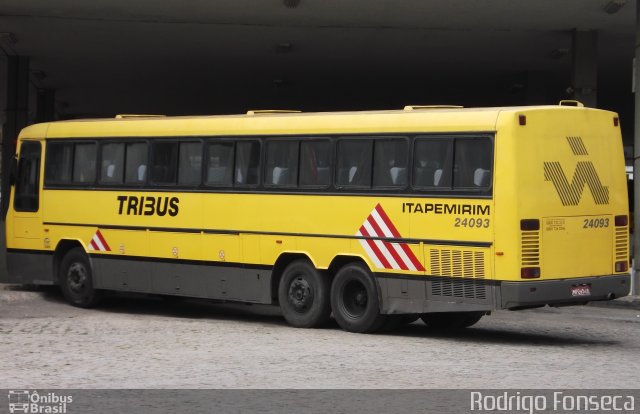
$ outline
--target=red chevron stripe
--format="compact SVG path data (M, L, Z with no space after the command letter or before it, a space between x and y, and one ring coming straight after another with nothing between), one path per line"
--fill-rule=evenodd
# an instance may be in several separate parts
M408 266L405 262L400 256L397 252L395 248L391 243L382 241L384 242L383 243L401 269L404 270L409 270Z
M401 238L400 234L389 218L386 213L382 208L380 204L377 204L375 208L375 209L383 220L391 232L394 238Z
M365 240L385 269L392 269L392 267L387 260L384 255L379 249L373 240L369 239ZM360 229L361 234L366 237L371 237L363 225Z
M392 222L383 209L380 204L377 204L375 209L383 220L393 235L397 238L401 238L401 236L397 229ZM406 243L399 243L399 245L403 250L417 270L422 271L426 270L424 268L413 252Z
M97 230L96 235L104 247L106 251L111 251L110 247L109 246L99 230Z

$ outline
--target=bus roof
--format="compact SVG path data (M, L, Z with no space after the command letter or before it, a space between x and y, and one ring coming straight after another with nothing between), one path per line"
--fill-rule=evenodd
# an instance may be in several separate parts
M543 106L497 107L477 108L435 107L412 107L400 110L334 112L250 111L246 114L230 115L170 116L144 116L126 115L113 118L69 120L33 125L23 129L20 138L58 138L175 136L250 135L293 135L378 133L445 132L480 132L495 131L499 113L516 113L521 114L534 111L602 111L597 109L580 107L547 105Z

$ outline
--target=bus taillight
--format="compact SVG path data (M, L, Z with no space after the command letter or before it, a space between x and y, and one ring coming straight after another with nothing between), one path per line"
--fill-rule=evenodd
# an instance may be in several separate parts
M628 216L626 215L618 215L616 216L615 217L615 226L619 227L624 226L626 226L628 223Z
M521 278L526 279L531 279L540 278L540 268L538 267L522 267L521 270Z
M615 272L627 272L628 270L628 262L626 261L618 261L616 262L615 263Z
M536 231L540 229L540 221L537 219L522 219L520 223L520 229L523 231Z

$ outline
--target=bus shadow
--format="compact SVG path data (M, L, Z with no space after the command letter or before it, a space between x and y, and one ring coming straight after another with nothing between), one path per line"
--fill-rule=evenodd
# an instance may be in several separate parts
M210 300L141 294L110 292L102 303L92 311L110 313L148 315L188 319L205 319L225 321L236 321L246 323L259 323L285 327L289 326L282 316L277 306L228 302L215 302ZM588 346L617 346L620 342L613 340L588 338L550 332L541 333L531 332L522 332L480 325L464 329L448 330L435 330L427 328L422 322L418 321L392 330L378 332L376 335L382 335L474 343L512 345L531 347ZM50 302L68 305L57 287L53 286L30 287L11 288L15 290L40 292L43 298ZM333 319L321 329L340 330L338 324Z
M199 319L232 320L247 322L251 321L286 326L287 324L281 316L277 307L266 305L226 302L218 302L210 300L145 294L112 292L108 292L98 306L91 311L109 313L147 315L186 319ZM45 289L38 289L45 300L69 306L57 286Z
M547 347L570 346L615 346L620 344L620 342L613 340L585 338L560 334L546 333L520 332L480 326L463 329L447 330L436 330L430 329L421 323L417 322L400 328L392 332L385 332L389 335L438 339L449 341L467 342L491 344L514 345L532 347L549 346Z

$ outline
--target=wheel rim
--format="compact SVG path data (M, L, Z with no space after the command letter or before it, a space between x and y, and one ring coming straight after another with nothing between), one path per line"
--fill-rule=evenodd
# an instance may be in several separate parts
M299 313L306 313L310 308L313 303L313 291L308 281L303 276L297 276L290 282L288 293L288 302L295 311Z
M356 280L351 280L345 284L342 290L342 298L343 308L350 318L356 319L361 318L366 312L368 304L368 294L365 286L360 282Z
M86 289L88 278L88 273L86 267L81 263L75 262L70 265L67 274L67 283L70 290L74 293L82 293Z

